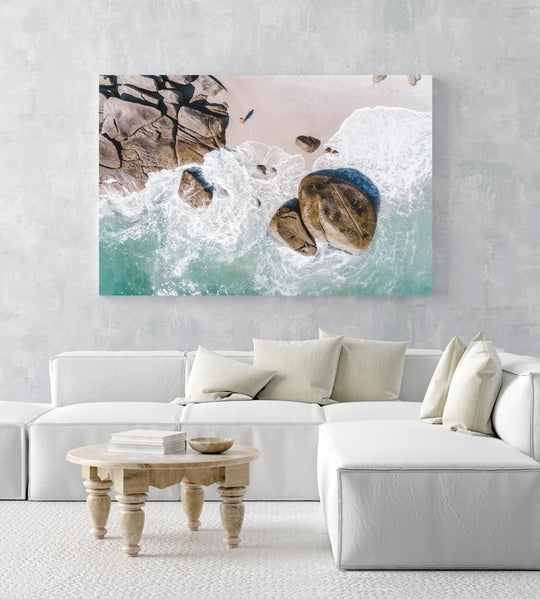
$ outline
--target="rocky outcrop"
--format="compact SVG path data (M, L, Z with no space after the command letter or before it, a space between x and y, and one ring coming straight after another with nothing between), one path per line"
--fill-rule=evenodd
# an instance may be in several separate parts
M294 198L282 205L277 211L270 222L270 230L273 236L285 245L299 253L306 256L311 256L316 254L317 250L316 243L304 225L300 212L299 202L297 198Z
M297 146L307 153L311 153L317 150L321 143L319 139L309 136L300 135L296 138L295 142Z
M178 191L178 195L188 204L194 208L199 208L206 207L212 202L213 194L213 186L208 183L204 177L201 168L193 167L184 171L182 175Z
M415 86L421 79L421 75L407 75L407 77L408 81L411 86ZM388 77L386 76L388 75L373 75L372 78L374 84L379 83Z
M100 186L124 193L143 189L151 172L164 169L171 169L191 162L202 163L205 154L212 150L225 146L226 140L225 134L229 118L227 105L217 100L216 96L227 90L215 77L202 75L168 76L151 76L141 75L125 76L103 75L100 79L100 119Z
M100 135L99 140L99 148L100 162L103 166L111 169L115 169L121 167L121 162L119 152L117 148L113 142L108 138L103 135Z
M225 146L225 131L227 124L227 119L221 115L210 112L203 112L188 106L181 106L178 112L177 120L178 126L176 138L176 150L179 164L185 164L191 162L202 163L205 154L216 148Z
M194 90L192 102L200 100L206 101L210 98L215 96L226 89L220 81L212 76L198 76L192 83Z
M371 180L355 169L342 168L344 169L324 170L311 173L302 179L299 186L298 195L302 221L307 230L316 241L324 241L333 247L355 254L359 253L370 245L377 225L377 216L380 202L378 190Z

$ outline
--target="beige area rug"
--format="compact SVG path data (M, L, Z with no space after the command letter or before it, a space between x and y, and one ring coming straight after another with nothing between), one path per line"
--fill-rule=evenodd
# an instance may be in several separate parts
M540 572L435 572L397 571L345 572L336 570L319 504L312 502L254 502L246 504L246 515L240 548L228 551L223 545L217 502L206 502L202 517L202 529L197 532L186 532L181 504L169 502L151 502L146 505L146 521L139 558L127 558L122 555L116 504L112 506L106 539L99 541L91 539L85 505L79 502L0 502L0 598L5 599L47 599L52 598L95 599L152 599L156 598L203 599L301 599L360 598L364 599L523 598L531 599L540 596Z

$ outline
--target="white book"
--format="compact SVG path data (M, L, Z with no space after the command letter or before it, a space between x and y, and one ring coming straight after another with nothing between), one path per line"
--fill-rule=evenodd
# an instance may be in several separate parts
M108 449L110 452L131 453L153 455L166 455L182 453L186 452L187 445L185 441L182 441L175 444L170 444L166 446L160 445L155 445L131 443L109 442Z
M125 431L113 434L111 437L111 442L140 443L154 445L168 445L168 444L180 441L186 441L186 432L170 431L148 430L137 430Z

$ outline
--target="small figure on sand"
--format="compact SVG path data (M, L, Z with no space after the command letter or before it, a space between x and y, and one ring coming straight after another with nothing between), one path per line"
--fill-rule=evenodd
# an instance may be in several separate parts
M253 114L254 113L254 109L251 109L246 115L245 117L240 117L240 123L244 124Z

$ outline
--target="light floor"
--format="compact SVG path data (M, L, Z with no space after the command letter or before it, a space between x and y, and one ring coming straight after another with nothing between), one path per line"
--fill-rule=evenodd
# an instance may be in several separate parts
M62 598L85 599L150 599L157 598L200 599L229 598L233 599L372 598L376 599L503 598L540 598L540 572L432 572L399 571L343 572L335 569L319 503L312 502L248 502L241 544L237 550L227 550L223 545L217 502L207 502L201 519L204 524L199 532L186 532L181 505L169 502L151 502L146 505L146 521L139 558L127 558L122 554L117 517L117 504L113 504L108 524L109 535L100 542L91 538L85 505L80 502L5 502L0 502L0 598L5 599L37 599Z

